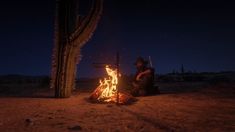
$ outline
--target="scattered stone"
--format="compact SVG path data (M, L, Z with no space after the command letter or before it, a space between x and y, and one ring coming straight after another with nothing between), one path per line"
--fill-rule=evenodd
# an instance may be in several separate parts
M142 125L141 124L140 129L144 129L144 125Z
M25 119L26 126L27 125L33 125L34 123L32 119L30 118L29 118Z
M26 121L24 122L28 123L32 123L33 122L32 119L28 118L24 120Z
M48 119L53 119L53 117L48 117Z
M78 125L72 127L68 127L69 130L76 131L81 131L82 129L82 127Z
M130 129L131 127L132 126L128 124L126 127L126 128Z

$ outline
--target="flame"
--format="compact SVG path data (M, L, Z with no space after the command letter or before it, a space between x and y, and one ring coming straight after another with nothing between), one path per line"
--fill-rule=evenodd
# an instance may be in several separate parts
M116 99L115 98L117 95L117 88L118 82L117 69L111 69L107 64L105 68L105 69L108 75L108 78L104 78L104 79L99 81L100 84L99 85L96 90L100 92L96 94L99 94L98 98L97 98L99 101L108 102L114 101L114 103Z
M117 92L118 78L119 77L122 75L120 73L118 77L117 74L117 69L113 69L109 67L111 66L106 65L105 69L108 75L108 77L100 80L99 83L99 85L91 95L90 98L92 100L96 100L100 102L112 102L122 104L126 103L128 100L132 99L132 96L126 93L120 93ZM117 100L118 97L118 102ZM118 93L118 95L116 94Z

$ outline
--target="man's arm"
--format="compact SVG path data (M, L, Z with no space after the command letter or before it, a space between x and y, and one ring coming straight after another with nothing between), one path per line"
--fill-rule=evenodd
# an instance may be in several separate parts
M137 81L141 79L140 78L144 75L149 74L152 72L151 69L148 69L144 71L139 73L136 78Z

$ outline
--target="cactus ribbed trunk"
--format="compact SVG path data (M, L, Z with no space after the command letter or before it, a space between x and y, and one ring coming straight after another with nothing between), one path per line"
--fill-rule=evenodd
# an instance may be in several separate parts
M51 88L55 88L55 97L59 98L63 98L70 97L72 91L75 86L75 82L77 65L81 58L81 48L89 39L92 35L95 30L100 17L102 11L103 1L101 0L92 0L92 6L87 16L82 19L78 21L77 17L80 13L77 13L78 3L79 0L57 0L56 16L55 25L55 43L53 51L52 62Z

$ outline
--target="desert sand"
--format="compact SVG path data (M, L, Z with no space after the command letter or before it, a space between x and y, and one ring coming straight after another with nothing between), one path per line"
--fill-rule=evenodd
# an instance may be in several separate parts
M235 131L235 85L227 84L218 84L214 85L204 86L203 89L184 92L174 92L164 91L159 95L144 97L138 97L136 102L130 105L102 104L98 104L89 102L88 99L90 92L86 91L76 91L71 98L59 99L52 98L53 93L44 91L35 95L27 97L7 97L2 96L0 99L0 132L56 132L77 131L124 132L139 132L174 131Z

